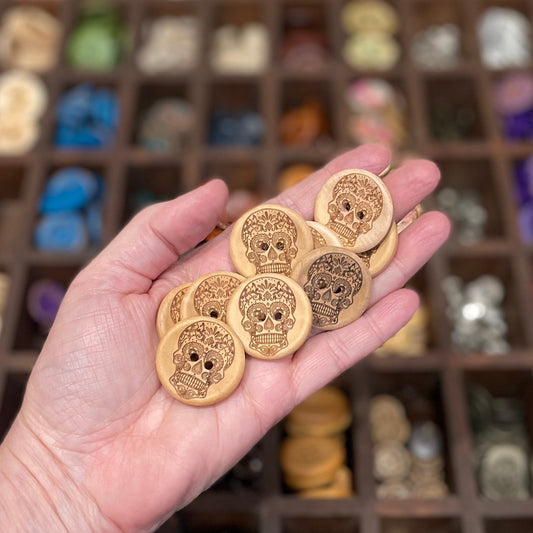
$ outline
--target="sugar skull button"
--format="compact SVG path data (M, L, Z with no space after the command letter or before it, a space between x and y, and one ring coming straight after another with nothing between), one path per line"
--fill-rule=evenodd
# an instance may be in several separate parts
M313 326L321 330L332 330L340 328L354 321L361 316L369 304L372 281L369 271L357 254L345 249L336 247L317 248L305 256L295 267L295 278L303 288L311 304L313 316Z
M198 317L179 323L168 331L161 341L156 354L156 367L158 376L163 386L171 396L184 403L197 406L214 404L228 397L239 385L244 371L245 357L243 346L233 331L221 321L205 317Z
M246 277L258 274L281 274L290 276L295 262L314 247L312 234L304 219L296 212L283 206L264 204L249 211L237 220L231 234L230 243L230 252L231 258L238 272Z
M196 316L206 316L226 322L226 315L227 303L232 294L244 279L241 275L231 272L225 272L221 271L208 274L202 277L192 284L183 299L181 307L181 313L182 319L187 319Z
M307 221L307 225L310 227L314 242L314 248L329 246L333 246L342 247L342 243L339 236L331 230L325 226L317 222L313 221Z
M159 337L161 338L165 335L167 331L181 320L181 304L184 296L191 284L187 283L188 284L181 285L171 290L165 297L161 303L157 315L156 322L156 326Z
M282 358L295 352L306 341L311 329L312 315L310 303L302 288L293 280L285 276L277 274L261 274L248 279L240 285L229 301L227 320L229 324L243 343L246 353L256 358L269 360Z
M396 223L393 223L384 240L378 245L370 250L358 254L369 270L372 277L376 276L384 270L391 262L396 252L398 245L398 231Z
M345 247L358 253L369 250L378 245L385 237L390 229L393 219L393 205L392 198L384 183L380 178L365 170L345 170L332 176L324 185L319 192L316 199L314 217L316 221L326 226L337 234Z

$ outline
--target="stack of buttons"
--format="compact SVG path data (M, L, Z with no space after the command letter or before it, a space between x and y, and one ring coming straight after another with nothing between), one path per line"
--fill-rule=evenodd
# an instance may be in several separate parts
M480 352L491 355L506 355L510 350L510 346L507 340L508 327L505 318L503 304L505 297L505 286L499 278L489 275L483 275L467 283L457 276L449 276L443 280L442 286L447 302L447 315L451 323L451 335L454 346L462 353Z
M352 140L356 143L362 144L370 142L380 142L389 146L393 149L405 144L408 139L408 134L406 114L406 103L401 94L386 80L370 78L357 80L350 85L346 92L346 99L350 114L348 121L348 132Z
M518 223L522 240L528 244L533 243L533 157L530 156L529 158L516 162L514 168L514 195L518 210Z
M253 110L233 111L220 109L213 112L210 122L209 135L209 144L216 146L257 146L261 142L264 131L264 122L262 116Z
M454 229L454 236L461 245L472 245L484 239L486 234L486 225L488 218L488 211L484 205L479 191L475 189L463 189L459 190L451 187L447 187L440 190L437 195L437 202L439 210L443 212L453 221Z
M1 334L3 323L3 314L7 306L8 296L11 283L10 277L5 273L0 271L0 332Z
M83 84L65 92L60 98L56 110L57 125L55 137L55 144L60 148L71 149L75 148L84 149L110 148L114 142L116 131L118 127L120 114L119 103L113 90L95 87L89 84Z
M77 167L71 167L57 171L49 178L41 197L39 210L41 217L35 229L34 236L34 244L40 251L75 253L82 251L88 244L97 245L101 244L102 238L102 206L104 194L102 178L93 172Z
M346 464L346 441L344 432L350 427L352 416L348 398L339 388L328 386L317 392L296 407L285 420L285 429L288 435L281 445L280 460L285 482L289 488L297 492L298 496L304 498L337 499L353 497L353 474Z
M127 32L115 5L112 3L100 1L93 1L85 4L81 7L80 16L76 27L68 38L66 53L68 64L75 69L84 70L91 70L104 72L113 70L119 63L129 47L129 38Z
M29 315L38 327L41 334L46 335L50 329L55 319L62 301L66 292L66 288L60 283L51 279L41 279L32 283L28 290L26 301L27 310Z
M281 59L282 65L288 69L311 73L322 70L326 66L329 56L324 31L319 28L320 21L315 19L307 8L300 6L292 6L288 8L286 16L286 28L281 47Z
M374 451L374 476L378 482L377 495L379 499L405 499L410 498L433 499L442 499L448 495L448 487L445 481L442 437L439 427L431 420L419 421L412 425L408 419L404 405L394 396L382 394L372 398L369 413Z
M468 390L468 401L471 427L473 431L475 450L475 467L478 479L479 490L483 497L492 500L526 499L532 494L530 484L530 465L531 455L525 420L524 404L518 397L492 396L487 389L479 385L471 385Z
M12 70L4 73L0 76L0 155L21 155L34 148L40 133L40 120L46 110L48 103L48 91L41 79L29 72L25 71Z
M494 91L494 98L496 110L502 123L503 132L506 138L510 140L529 140L533 139L533 75L529 73L523 72L521 73L511 73L501 78L496 85Z
M314 145L331 144L330 127L327 112L321 100L314 98L308 98L300 104L289 109L283 114L280 124L280 138L282 143L287 146L294 147L310 147Z
M478 31L481 48L481 55L484 65L491 69L498 69L522 67L529 66L531 59L531 29L528 17L519 11L511 8L491 7L484 12L478 24Z
M138 135L138 144L149 151L158 152L182 153L186 146L194 128L194 112L190 103L184 100L172 98L165 98L157 101L148 108L141 120Z
M0 23L0 63L3 68L14 68L33 71L39 73L48 71L56 65L58 59L60 42L62 34L61 26L57 18L42 8L26 5L9 8L4 14Z
M267 67L269 59L269 52L270 42L267 28L262 23L249 23L242 26L234 26L228 25L220 27L215 31L212 39L210 59L211 66L214 71L223 74L253 75L262 73Z
M341 14L343 27L348 36L343 51L344 59L349 66L358 70L369 71L373 70L382 71L392 69L397 63L400 56L400 48L394 37L399 27L399 17L394 8L384 0L352 0L344 6Z
M430 26L420 31L414 35L411 47L411 55L413 60L419 68L430 70L449 70L455 68L459 62L461 50L460 35L460 31L458 26L451 23L446 24Z
M198 64L200 47L200 29L198 20L194 17L186 17L164 16L152 21L144 28L144 43L137 54L137 65L142 72L149 75L166 74L178 74L191 71Z

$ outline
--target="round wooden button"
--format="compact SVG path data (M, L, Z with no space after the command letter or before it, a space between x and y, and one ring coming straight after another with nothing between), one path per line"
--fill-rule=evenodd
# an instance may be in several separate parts
M307 221L307 225L310 227L314 242L314 249L327 246L333 246L342 247L342 243L338 235L331 230L325 226L317 222L313 221Z
M249 211L237 220L231 234L230 243L230 256L238 272L247 277L259 274L281 274L290 276L295 262L314 247L312 234L303 217L291 209L279 205L263 204Z
M167 331L181 320L181 304L186 292L191 285L191 283L187 283L179 286L171 290L164 298L159 307L156 319L156 327L160 339L165 335Z
M198 317L179 323L168 331L161 341L156 354L156 367L158 376L164 388L176 399L186 404L199 406L214 404L226 398L236 389L242 378L245 364L245 356L243 346L233 331L221 321L205 317Z
M397 250L398 244L398 232L396 223L393 223L385 239L378 245L370 250L358 254L369 270L372 277L376 276L384 270L391 262Z
M381 179L368 171L355 169L357 170L345 170L334 175L327 181L318 193L315 203L314 219L318 222L325 225L339 235L344 246L358 253L366 251L378 245L386 236L391 226L393 219L393 204L391 195Z
M335 474L331 484L318 488L305 490L298 493L299 497L307 499L343 499L353 497L353 491L352 487L353 481L353 475L350 469L346 466L341 466Z
M226 322L226 318L227 302L238 286L243 282L245 278L238 274L231 272L220 271L205 275L192 284L183 299L181 306L181 313L182 319L187 319L196 316L204 316L214 318Z
M372 279L368 270L357 254L343 248L333 247L317 248L309 253L296 265L294 274L295 278L303 288L309 299L313 313L313 326L321 330L331 330L340 328L354 321L361 316L368 307L372 283Z
M293 280L285 276L277 274L263 274L248 279L239 286L231 298L228 304L227 322L241 340L247 353L254 357L267 360L278 359L294 353L306 340L311 330L312 314L310 303L303 289Z

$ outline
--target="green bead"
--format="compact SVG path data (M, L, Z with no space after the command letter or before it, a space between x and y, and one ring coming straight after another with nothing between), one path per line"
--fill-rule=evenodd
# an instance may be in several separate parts
M106 28L97 24L91 23L87 23L80 26L74 31L69 40L67 48L67 55L68 63L73 67L83 69L88 69L100 71L107 71L113 69L116 65L120 57L120 45Z

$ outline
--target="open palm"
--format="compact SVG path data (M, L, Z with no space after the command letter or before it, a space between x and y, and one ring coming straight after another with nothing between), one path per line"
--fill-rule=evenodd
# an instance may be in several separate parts
M176 200L152 206L137 215L106 249L85 268L72 283L30 379L22 410L3 446L24 451L34 446L61 471L74 508L80 507L80 520L100 531L149 531L177 508L187 504L227 470L292 407L373 350L404 325L418 306L417 294L401 288L445 240L450 229L446 218L438 213L426 213L401 235L396 259L375 281L371 306L359 320L343 329L314 336L292 357L270 362L248 358L243 379L235 393L220 404L201 408L184 405L171 398L160 385L155 370L155 353L158 342L154 321L160 301L171 288L215 270L234 270L229 257L228 232L176 262L178 256L202 240L223 216L228 193L223 182L216 180ZM272 201L298 210L306 219L311 219L316 192L330 175L345 168L362 168L379 174L389 166L389 152L379 145L366 145L341 156L303 182ZM395 219L402 217L436 187L440 175L436 167L428 161L410 161L384 178L395 201Z

